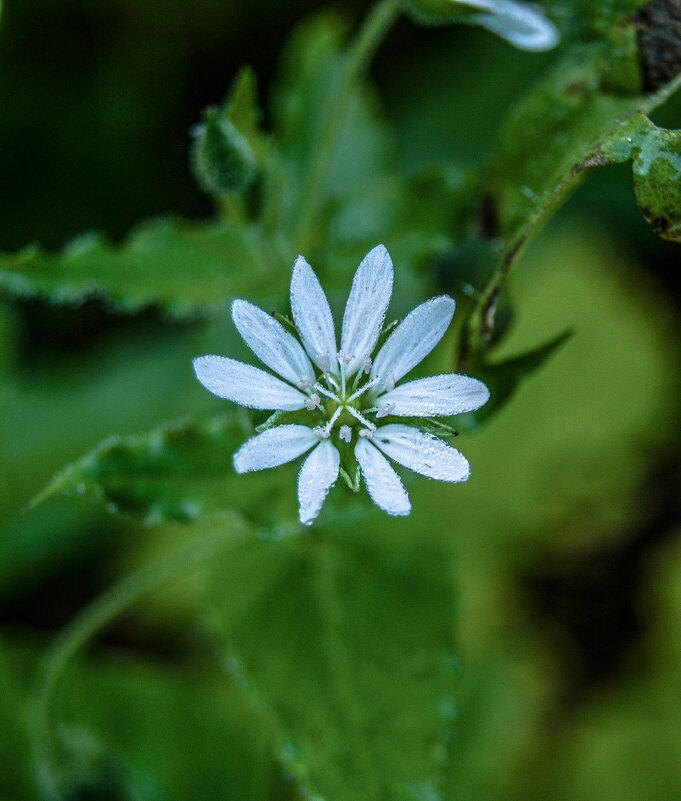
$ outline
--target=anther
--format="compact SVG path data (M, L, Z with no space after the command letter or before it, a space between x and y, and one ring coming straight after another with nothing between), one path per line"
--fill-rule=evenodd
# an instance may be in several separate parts
M320 398L317 393L313 393L305 402L305 407L306 405L307 410L311 411L318 407L320 403Z
M388 392L392 391L395 387L395 381L393 373L389 372L386 376L384 382L386 391Z
M370 373L372 365L372 361L370 357L366 356L364 359L363 364L363 372L367 375Z
M316 359L318 366L323 370L329 370L331 366L329 355L327 354L318 353Z
M348 443L351 441L351 428L346 425L341 425L339 431L339 435L340 439Z
M383 406L377 411L376 416L377 419L388 416L392 412L395 407L395 403L388 403Z
M337 359L340 364L346 365L350 363L354 357L343 352L339 351L337 354Z
M298 382L297 385L299 389L304 390L308 388L314 381L314 377L307 375L303 375Z
M330 432L324 427L318 426L312 429L313 433L317 436L324 439L328 439L330 436Z
M373 436L373 432L369 429L360 429L358 433L360 437L367 438L372 438Z

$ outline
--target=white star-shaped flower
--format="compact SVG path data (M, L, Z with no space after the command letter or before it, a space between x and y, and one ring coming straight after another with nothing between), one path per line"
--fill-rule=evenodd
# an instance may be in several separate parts
M241 473L275 467L293 460L309 451L297 478L300 521L307 524L315 519L340 472L351 482L348 463L357 464L372 500L391 515L407 515L411 509L408 495L387 458L427 477L453 482L467 480L470 465L462 454L430 432L399 422L399 417L423 420L476 410L489 399L489 390L479 379L451 373L399 383L402 378L427 356L443 336L453 317L455 301L446 295L434 297L413 309L392 331L374 356L392 291L393 269L388 251L380 244L367 254L356 271L344 313L339 350L328 300L313 270L301 255L291 271L290 302L297 338L276 319L245 300L234 300L231 309L233 321L246 344L276 376L259 368L215 354L194 359L195 376L211 393L250 408L276 411L272 425L247 441L234 456L235 471Z

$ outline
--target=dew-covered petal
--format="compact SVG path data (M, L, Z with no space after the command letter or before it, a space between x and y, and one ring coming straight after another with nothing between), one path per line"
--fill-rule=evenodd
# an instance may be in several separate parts
M300 425L283 425L268 429L248 440L234 455L233 459L234 467L237 473L242 473L275 467L292 461L318 443L319 439L308 426Z
M427 356L442 338L452 319L455 307L455 301L447 295L432 298L413 309L390 335L376 356L371 369L371 378L385 379L386 375L392 374L392 380L397 381L407 373Z
M337 350L334 324L327 298L313 270L302 256L298 256L293 268L290 287L290 300L293 319L308 354L321 370L336 364L336 354Z
M408 515L411 509L409 498L400 478L382 454L365 438L359 438L354 451L360 466L368 492L375 504L392 515Z
M466 480L470 473L468 461L461 453L432 434L424 433L413 427L400 424L390 424L379 428L373 433L372 442L390 458L411 470L433 479L451 482L458 482Z
M255 409L292 411L304 408L307 396L285 382L258 368L226 357L208 355L194 359L193 364L196 376L206 389L219 397L227 399L244 406Z
M347 376L353 375L364 363L365 358L371 354L378 339L392 292L393 278L392 261L384 245L377 245L364 258L356 271L344 313L341 340L341 352L347 356L352 357L346 368Z
M338 478L340 459L339 450L328 440L322 440L303 463L298 478L299 517L302 524L310 524L318 515L330 488Z
M252 304L244 300L235 300L231 308L232 318L243 340L258 358L267 366L295 385L304 377L314 377L314 372L311 363L300 344L274 317Z
M406 383L379 397L377 401L377 407L392 406L389 413L395 416L415 416L424 417L453 415L475 410L485 404L489 398L489 391L482 381L468 376L451 373L451 374L436 375Z
M556 27L537 6L511 0L466 0L466 5L474 6L486 12L475 16L474 21L520 49L531 51L544 51L555 47L559 40L559 34Z

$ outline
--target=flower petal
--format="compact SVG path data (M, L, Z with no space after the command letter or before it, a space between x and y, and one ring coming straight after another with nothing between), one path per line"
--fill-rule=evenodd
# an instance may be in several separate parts
M250 439L240 447L233 457L234 467L237 473L242 473L275 467L290 462L314 446L320 440L309 427L302 425L282 425L268 429Z
M351 376L363 365L365 358L371 355L378 338L392 292L393 276L392 262L384 245L377 245L364 258L356 271L344 314L341 339L341 351L346 355L352 357L346 368L346 375Z
M304 408L307 396L285 382L258 368L226 357L208 355L194 359L193 366L198 380L211 392L219 397L227 399L247 407L257 409L290 411Z
M312 452L304 462L298 476L299 517L302 524L310 524L318 515L330 488L338 478L340 459L339 450L328 440L323 440Z
M327 298L313 270L302 256L299 256L294 264L291 278L290 295L291 308L294 322L309 356L322 370L325 362L328 357L328 364L335 366L337 349L334 324Z
M415 416L426 417L458 414L474 410L485 404L489 398L489 390L482 381L468 376L451 373L449 374L437 375L408 382L381 396L377 401L378 406L394 405L390 412L392 416Z
M475 15L474 21L520 49L531 51L544 51L555 47L559 40L558 28L538 8L525 3L506 0L466 0L466 4L474 6L490 13Z
M467 459L458 451L433 435L422 432L413 427L400 424L390 424L379 428L373 433L372 442L389 457L409 469L433 479L452 482L464 481L469 477L470 469Z
M455 301L447 295L432 298L413 309L390 335L376 356L371 371L371 377L383 379L390 373L395 382L400 379L427 356L442 338L452 319L455 307Z
M411 509L409 498L400 478L382 454L366 438L360 438L355 447L354 453L360 465L367 489L374 503L392 515L408 515Z
M295 385L304 377L314 377L314 370L301 345L275 318L249 302L239 299L232 302L231 311L233 320L243 340L253 352L264 364Z

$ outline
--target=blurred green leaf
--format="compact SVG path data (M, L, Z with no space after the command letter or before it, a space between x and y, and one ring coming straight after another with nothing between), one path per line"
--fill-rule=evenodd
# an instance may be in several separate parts
M320 150L326 146L327 120L344 99L338 96L346 55L344 48L348 26L338 15L323 11L306 20L296 30L285 48L277 80L272 92L272 111L277 157L273 167L271 184L266 188L268 202L275 205L268 212L276 217L276 225L284 237L290 235L291 228L304 229L308 220L302 218L315 212L315 229L326 227L330 214L369 193L365 207L365 224L375 229L376 224L384 219L392 199L384 193L372 194L378 189L392 160L393 144L389 129L379 115L376 102L370 89L364 85L352 96L341 122L337 138L331 144L328 161L318 174ZM312 257L311 248L319 247L318 234L307 241L295 241L294 247ZM372 231L371 238L375 244L377 235Z
M101 297L118 310L131 312L150 305L158 305L172 317L190 317L214 313L235 293L253 294L268 281L269 256L256 228L213 222L201 224L160 220L145 224L134 231L122 246L114 246L97 234L88 234L77 238L60 254L49 254L31 246L17 255L0 254L0 288L12 297L39 298L55 303L78 304L92 297Z
M284 779L272 755L273 740L271 723L266 716L252 709L240 688L209 660L205 665L203 649L180 667L173 661L119 647L114 649L101 648L69 667L60 695L59 710L63 723L57 727L66 762L57 766L58 776L87 779L100 793L77 797L92 799L120 798L113 793L119 787L146 801L161 797L178 801L234 801L282 801L295 798L292 787ZM34 638L15 633L0 640L0 712L4 726L0 727L0 794L4 801L44 801L45 795L37 793L36 778L42 787L55 766L43 763L46 754L36 754L35 745L43 733L32 728L37 725L30 706L40 654ZM203 523L186 535L203 536ZM37 756L38 764L29 764Z
M212 617L222 646L261 703L273 711L280 735L280 760L302 783L306 796L335 801L391 799L399 801L438 798L447 734L454 711L453 690L456 659L452 650L452 607L451 564L447 550L396 530L377 543L369 534L371 516L336 525L333 531L316 529L295 537L247 540L212 562Z
M259 520L271 520L277 516L279 496L287 488L292 502L296 488L285 468L253 476L236 476L232 466L232 455L249 434L248 417L235 412L205 420L163 424L148 433L124 437L111 437L56 475L33 503L39 503L58 493L88 496L104 503L109 511L129 515L150 524L171 520L192 520L217 510L239 509Z
M106 746L91 732L84 729L62 728L57 737L60 756L59 765L52 771L46 770L46 766L39 767L45 796L52 801L165 801L166 796L151 777L131 768L121 754Z
M485 406L471 416L478 424L489 419L500 411L508 402L524 379L528 377L546 363L565 342L572 336L573 332L569 330L559 335L544 345L515 357L496 363L483 365L475 370L474 375L484 381L490 390L490 399Z

